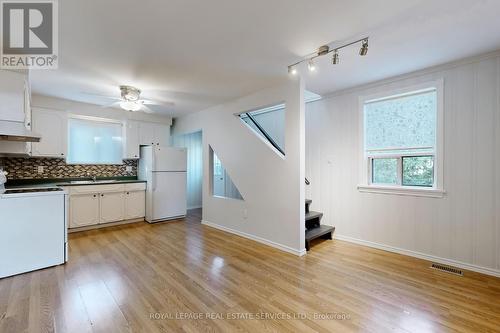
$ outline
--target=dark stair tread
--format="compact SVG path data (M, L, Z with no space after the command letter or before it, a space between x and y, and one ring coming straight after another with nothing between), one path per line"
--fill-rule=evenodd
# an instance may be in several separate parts
M321 219L323 215L324 214L320 212L310 211L309 212L305 214L305 220L307 221L312 220L317 218Z
M335 229L334 227L326 225L320 225L319 227L307 230L305 234L305 240L308 241L318 238L325 235L329 233L333 233Z

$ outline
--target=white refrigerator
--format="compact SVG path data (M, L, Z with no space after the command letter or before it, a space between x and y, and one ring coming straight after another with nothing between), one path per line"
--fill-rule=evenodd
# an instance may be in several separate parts
M186 215L187 199L187 153L186 149L160 146L143 146L140 150L139 170L138 175L139 179L147 181L146 192L146 221L152 223L184 217Z

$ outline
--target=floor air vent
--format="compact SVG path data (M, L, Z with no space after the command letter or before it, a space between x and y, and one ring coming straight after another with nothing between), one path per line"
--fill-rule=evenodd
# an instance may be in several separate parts
M457 275L459 276L463 276L463 271L457 268L445 265L434 263L432 263L431 268L439 270L445 272Z

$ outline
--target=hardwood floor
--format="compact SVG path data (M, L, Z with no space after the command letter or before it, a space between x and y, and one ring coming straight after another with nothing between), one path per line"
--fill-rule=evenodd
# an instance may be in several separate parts
M0 280L0 332L181 332L346 332L355 331L378 332L500 332L500 279L469 272L460 277L429 269L429 262L335 240L316 243L309 255L300 258L251 241L200 225L200 211L194 211L186 220L152 225L141 223L79 233L70 235L70 258L68 264Z

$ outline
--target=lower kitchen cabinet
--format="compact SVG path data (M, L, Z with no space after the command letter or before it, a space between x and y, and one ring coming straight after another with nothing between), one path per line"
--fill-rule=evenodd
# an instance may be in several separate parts
M99 207L99 199L98 194L79 194L70 196L69 202L70 208L70 227L74 228L98 224L100 220Z
M130 183L128 184L119 184L67 186L66 189L69 194L69 228L77 228L95 225L141 218L145 217L145 183Z
M100 193L100 223L106 223L119 221L124 219L124 192L118 192L116 193Z
M125 218L128 219L140 218L145 216L145 191L129 191L125 193Z

